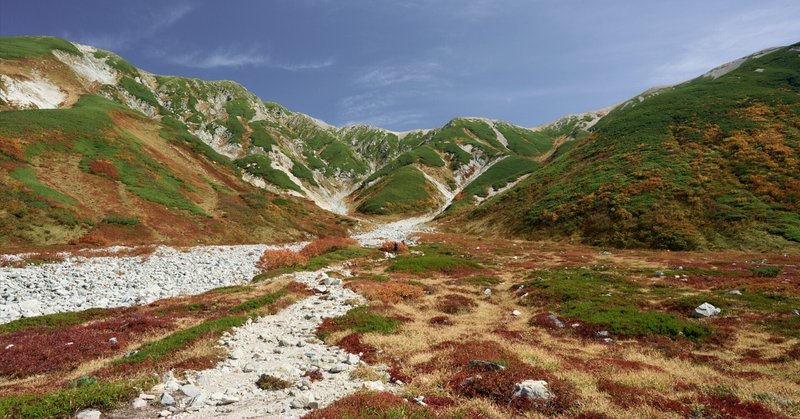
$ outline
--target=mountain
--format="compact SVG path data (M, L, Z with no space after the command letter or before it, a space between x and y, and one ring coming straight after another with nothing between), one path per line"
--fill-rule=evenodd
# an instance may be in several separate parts
M485 197L535 169L572 135L584 134L576 120L559 128L527 129L503 122L476 118L456 118L442 128L399 133L363 125L339 128L272 102L263 101L237 83L155 75L138 69L113 53L51 37L13 37L0 39L0 116L2 123L4 171L0 176L12 204L4 212L3 230L14 236L2 242L56 243L79 238L105 219L136 218L130 207L140 207L142 200L183 217L239 223L244 215L227 213L216 207L229 192L219 184L243 196L254 192L244 182L274 194L307 199L334 213L393 218L437 213L455 198L460 204L477 202L466 197ZM157 216L142 224L159 230ZM22 216L33 211L32 218ZM204 198L210 194L220 199Z
M721 248L765 249L780 248L800 241L800 44L766 50L719 67L697 78L678 85L650 90L614 108L590 128L591 134L575 142L516 186L461 215L447 219L452 227L474 232L509 234L527 238L569 238L591 244L620 247L648 247L674 249Z
M116 55L53 38L3 38L0 42L0 246L4 248L76 243L89 244L126 244L164 242L179 244L297 240L307 236L344 232L344 220L304 200L283 197L254 186L242 179L239 161L232 161L194 135L183 121L191 118L187 111L176 118L178 110L202 108L211 116L226 104L233 110L237 102L227 103L223 92L249 98L238 85L171 78L160 78L141 72ZM210 100L199 101L185 93L158 100L154 93L156 85L168 93L172 89L207 89Z
M594 245L680 249L725 248L770 249L793 245L800 241L798 143L798 83L800 67L798 45L762 51L716 68L687 83L651 89L624 103L600 111L571 115L534 129L477 117L455 118L441 128L396 132L364 125L337 127L272 102L265 102L235 82L155 75L139 69L111 52L48 37L0 38L0 197L0 230L3 244L41 244L183 237L185 241L256 240L345 229L355 222L344 215L390 220L415 216L435 217L451 229L476 233L577 240Z

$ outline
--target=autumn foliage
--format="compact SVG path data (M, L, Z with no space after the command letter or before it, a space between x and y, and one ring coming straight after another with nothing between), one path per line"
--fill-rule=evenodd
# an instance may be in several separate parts
M300 254L288 249L277 249L279 250L266 249L255 266L260 270L265 271L300 265L307 263L308 259Z
M333 251L346 248L352 246L357 246L358 242L352 238L336 237L328 237L315 240L306 245L299 253L302 256L308 259Z
M385 241L380 245L379 250L386 252L394 252L395 248L396 243L398 247L398 253L405 253L409 251L408 245L403 242L389 241Z

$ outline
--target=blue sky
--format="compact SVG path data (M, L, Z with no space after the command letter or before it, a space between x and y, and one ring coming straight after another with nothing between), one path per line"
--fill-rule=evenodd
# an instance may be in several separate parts
M691 79L715 66L767 47L800 42L800 2L793 0L765 1L705 1L447 0L331 0L209 1L87 1L0 0L0 35L54 35L112 50L139 67L155 73L235 80L263 98L336 124L367 123L397 130L440 126L455 116L482 116L506 120L525 126L535 126L567 114L593 110L617 103L651 87Z

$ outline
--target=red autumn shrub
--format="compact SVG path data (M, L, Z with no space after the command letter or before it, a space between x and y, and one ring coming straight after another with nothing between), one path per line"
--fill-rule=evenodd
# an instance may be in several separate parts
M408 252L409 248L406 244L402 242L390 241L384 241L378 249L384 252L388 252L393 253L395 250L395 242L397 245L398 253L404 253Z
M477 305L471 298L456 294L447 294L437 299L437 309L442 312L448 314L456 314L469 312Z
M429 319L429 324L434 325L438 325L447 326L452 325L454 324L452 320L447 316L436 316Z
M777 419L788 418L772 411L763 404L756 401L743 401L735 396L725 395L714 395L708 394L701 397L699 401L703 406L703 410L704 416L718 418L724 418Z
M684 415L688 413L688 408L680 402L666 398L647 389L622 384L602 377L598 382L598 389L609 395L613 403L625 409L637 407L647 404L661 411L671 411Z
M411 417L420 418L433 417L433 414L423 407L413 404L394 394L386 392L360 392L343 398L324 408L313 411L306 415L304 419L333 419L356 418L387 417Z
M323 376L321 370L317 368L318 369L308 370L306 371L303 376L308 378L313 382L319 381L323 379Z
M391 382L395 382L400 381L406 384L410 383L412 379L410 376L404 373L402 367L399 365L395 365L390 367L388 371Z
M376 361L377 349L372 346L361 342L361 334L357 333L353 333L342 338L337 344L337 345L348 353L360 355L361 359L368 363L372 363Z
M436 369L449 375L448 385L455 393L468 398L485 398L502 407L510 407L518 411L536 410L545 414L558 414L564 412L575 404L575 391L569 383L554 376L546 370L529 365L494 341L446 341L433 347L438 353L433 359L417 367L424 369ZM515 384L525 380L546 380L553 397L545 400L540 399L512 398ZM486 365L499 365L504 368L490 368Z
M119 180L120 176L119 172L115 166L111 162L104 160L93 160L89 162L89 169L91 173L96 175L109 177L114 180Z
M306 245L299 253L302 256L309 259L336 250L342 249L353 246L358 246L358 242L352 238L336 237L329 237L325 238L321 238L313 241Z
M261 271L264 272L271 270L306 264L308 259L296 252L286 249L271 250L266 249L255 266Z

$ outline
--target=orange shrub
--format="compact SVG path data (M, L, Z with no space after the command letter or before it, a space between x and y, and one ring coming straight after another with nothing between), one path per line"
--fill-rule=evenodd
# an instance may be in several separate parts
M263 272L270 270L300 265L307 263L308 258L296 252L286 249L272 250L266 249L256 264L256 267Z
M338 250L352 246L357 246L358 242L352 238L336 237L319 238L311 242L302 249L299 254L307 258L312 258L334 250Z
M405 243L401 242L389 241L385 241L387 242L382 243L378 250L385 252L394 252L394 246L396 242L398 245L398 252L400 253L407 252L409 249Z

